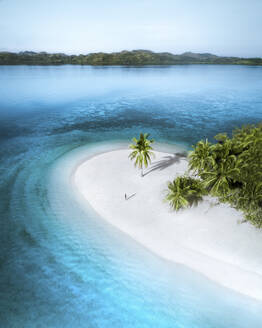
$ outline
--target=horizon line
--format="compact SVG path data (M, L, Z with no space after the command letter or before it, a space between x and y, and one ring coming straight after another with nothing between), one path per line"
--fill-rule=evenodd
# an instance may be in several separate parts
M15 51L11 50L1 50L0 48L0 53L12 53L17 54L22 53L49 54L57 54L69 56L78 56L82 55L86 56L86 55L102 53L105 54L113 54L125 52L129 52L142 51L149 52L157 54L168 54L180 56L186 54L208 55L217 56L217 57L246 58L262 58L262 57L256 56L248 57L244 56L228 55L218 55L207 51L203 52L185 51L181 53L175 53L168 51L155 51L148 49L143 49L139 48L141 49L136 49L128 50L124 49L119 51L99 51L89 52L85 53L81 52L77 54L76 53L62 52L60 51L56 52L48 52L43 50L39 51L33 50L19 50Z

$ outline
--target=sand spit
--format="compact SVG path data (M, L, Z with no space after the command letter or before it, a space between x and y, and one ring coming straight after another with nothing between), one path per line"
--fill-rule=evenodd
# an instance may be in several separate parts
M255 228L248 223L242 224L237 223L243 218L240 213L224 204L217 204L214 199L208 198L197 207L182 211L178 213L171 211L168 204L163 202L164 195L167 188L167 182L187 171L187 160L178 153L173 154L160 152L155 152L156 156L151 165L145 172L145 176L141 178L139 171L128 158L130 150L115 150L97 155L81 163L76 169L72 180L74 185L99 215L112 224L158 255L168 260L183 264L203 274L210 279L224 286L251 297L262 300L262 231ZM125 201L125 193L128 199Z

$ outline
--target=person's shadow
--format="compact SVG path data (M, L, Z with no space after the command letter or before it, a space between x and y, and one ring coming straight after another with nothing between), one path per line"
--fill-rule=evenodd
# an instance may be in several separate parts
M176 163L179 163L181 158L186 158L188 154L184 153L175 153L175 154L162 157L164 158L158 161L154 162L153 162L150 168L147 172L144 173L144 176L148 174L153 171L157 170L161 170L161 171L172 165Z
M126 200L128 200L135 196L137 194L135 193L134 193L128 197L126 197Z

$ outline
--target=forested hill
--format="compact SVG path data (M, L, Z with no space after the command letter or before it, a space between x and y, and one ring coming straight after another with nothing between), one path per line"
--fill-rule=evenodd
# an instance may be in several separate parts
M187 52L180 55L175 55L167 52L157 53L146 50L136 50L132 51L126 51L111 53L92 53L84 55L68 55L61 53L55 53L51 54L44 52L39 53L26 51L17 53L7 52L0 52L0 65L60 65L65 64L88 65L167 65L192 64L220 64L243 65L262 65L262 58L249 58L227 57L222 57L207 53L197 53Z

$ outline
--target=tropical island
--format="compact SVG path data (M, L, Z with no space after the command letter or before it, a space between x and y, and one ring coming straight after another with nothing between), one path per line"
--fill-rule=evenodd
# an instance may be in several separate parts
M260 251L262 247L262 206L262 125L243 127L234 131L231 138L224 134L217 135L215 144L205 139L197 143L189 154L179 147L175 147L174 152L169 153L153 149L154 140L149 138L148 134L141 133L139 139L134 138L129 149L120 149L96 155L83 162L77 167L73 176L73 186L100 216L153 252L169 261L183 264L203 274L210 279L243 294L262 300L262 268ZM139 174L137 167L141 170Z
M180 54L174 54L167 52L158 53L147 50L139 50L125 51L108 53L101 52L76 55L69 55L62 53L52 53L40 52L24 51L16 53L12 52L0 52L0 65L63 65L67 64L74 65L123 65L127 66L160 65L175 65L198 64L227 65L262 65L262 58L246 58L219 56L208 53L199 53L187 52Z

